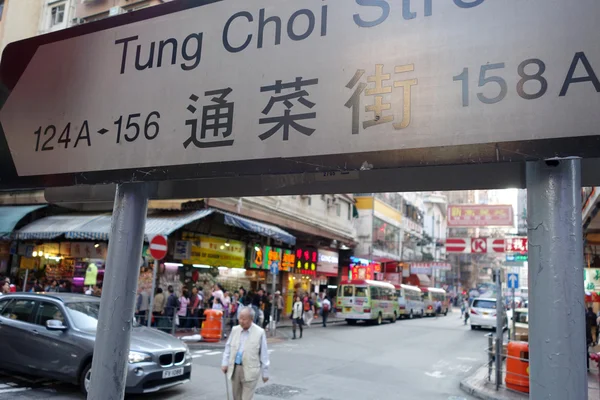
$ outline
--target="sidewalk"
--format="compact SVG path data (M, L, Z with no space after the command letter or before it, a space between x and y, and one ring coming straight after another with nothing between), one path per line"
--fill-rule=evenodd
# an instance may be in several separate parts
M276 337L271 337L269 332L267 332L267 344L283 342L291 338L292 321L289 319L282 319L277 326ZM184 341L191 349L199 350L206 349L224 349L227 339L228 338L224 338L218 342L207 342L203 340L197 341ZM174 336L180 339L184 337L190 337L201 334L200 332L196 333L190 331L180 332L175 332ZM313 321L310 328L303 328L306 329L323 329L322 323L322 319L314 320ZM331 318L327 320L329 324L345 323L345 319Z
M522 400L529 399L529 395L524 393L513 391L502 386L496 391L494 382L487 379L488 372L488 368L485 366L480 368L471 376L463 380L460 384L461 389L468 394L479 399L486 400ZM600 386L598 378L599 371L595 365L590 364L590 372L588 372L588 399L596 399L600 397Z

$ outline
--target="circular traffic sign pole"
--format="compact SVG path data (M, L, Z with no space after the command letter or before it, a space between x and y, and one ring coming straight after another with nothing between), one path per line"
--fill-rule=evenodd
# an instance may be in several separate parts
M152 285L152 289L150 295L150 301L148 313L147 318L147 326L151 328L153 313L154 299L155 295L157 274L159 263L167 254L168 245L167 238L162 235L155 235L151 240L149 246L151 256L155 259L154 263Z

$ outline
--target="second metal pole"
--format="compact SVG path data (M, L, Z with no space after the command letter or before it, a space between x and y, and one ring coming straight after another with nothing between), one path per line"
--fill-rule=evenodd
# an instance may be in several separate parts
M143 242L148 200L147 188L146 184L121 184L117 186L113 212L109 245L94 349L91 378L88 390L87 400L122 400L124 396L131 331L134 317L136 293Z
M157 273L159 268L160 261L158 260L154 260L152 287L150 295L150 301L148 313L147 327L151 327L152 319L153 319L154 297L155 299Z
M515 316L516 311L515 296L515 290L513 286L512 293L512 340L516 340L516 314Z
M504 307L502 297L502 270L499 266L496 270L496 319L497 317L496 326L496 356L495 360L496 372L496 391L501 384L502 380L503 343L503 336L504 314Z
M588 400L588 380L586 362L587 355L585 325L583 269L583 243L581 193L581 164L579 159L562 159L550 161L528 162L526 172L528 196L529 285L530 398L537 399Z

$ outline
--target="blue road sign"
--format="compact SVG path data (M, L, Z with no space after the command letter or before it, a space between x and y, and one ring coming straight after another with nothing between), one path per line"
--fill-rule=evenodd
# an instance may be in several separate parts
M279 263L276 261L275 261L271 263L270 270L273 275L277 275L279 271Z
M507 281L508 283L508 288L511 289L518 289L519 287L519 278L517 273L508 273Z

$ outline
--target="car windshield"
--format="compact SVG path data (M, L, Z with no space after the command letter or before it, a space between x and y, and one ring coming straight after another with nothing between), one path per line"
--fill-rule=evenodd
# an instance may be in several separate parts
M100 302L75 302L71 303L67 303L66 306L68 313L72 321L76 328L87 331L96 331L99 315ZM132 326L136 327L140 325L134 321Z
M66 305L70 318L75 326L79 329L87 331L95 331L97 327L100 303L98 302L76 302L74 303L67 303Z
M494 300L485 300L477 299L473 301L473 305L472 306L473 308L490 309L496 309L496 301Z

